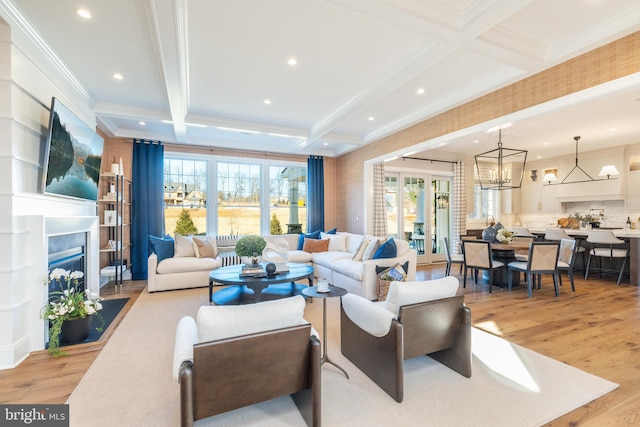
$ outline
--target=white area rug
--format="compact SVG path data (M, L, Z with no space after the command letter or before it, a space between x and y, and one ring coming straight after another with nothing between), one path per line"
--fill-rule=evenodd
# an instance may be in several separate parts
M339 347L339 298L330 298L327 305L329 328L329 355L350 374L350 380L328 363L322 367L322 422L324 426L501 426L540 426L615 389L618 385L476 329L473 334L473 376L468 379L425 356L405 361L404 401L399 404L385 393L341 355ZM183 315L194 316L199 306L207 303L207 288L149 294L144 291L69 399L71 427L100 426L179 426L179 385L172 380L172 361L175 326ZM199 421L197 426L305 426L304 421L288 396ZM307 304L305 316L321 334L322 328L322 300Z

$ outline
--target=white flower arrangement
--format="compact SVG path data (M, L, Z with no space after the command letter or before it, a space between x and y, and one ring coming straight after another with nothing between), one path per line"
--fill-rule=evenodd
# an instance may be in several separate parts
M102 326L95 328L99 331L103 329L104 321L98 312L102 309L101 298L94 292L88 291L82 292L78 292L76 288L80 279L84 277L84 273L79 271L69 271L59 268L52 270L44 282L45 286L52 282L59 284L60 290L52 292L47 304L42 308L41 317L51 323L49 331L49 346L48 350L51 355L58 357L65 354L59 349L59 336L64 321L76 318L84 318L91 315L97 315L102 322Z
M508 229L504 227L498 230L496 236L496 240L501 243L509 243L513 240L515 236L514 232L513 232Z

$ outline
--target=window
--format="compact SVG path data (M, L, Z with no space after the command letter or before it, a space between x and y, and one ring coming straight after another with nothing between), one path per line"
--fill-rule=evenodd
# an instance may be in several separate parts
M271 162L257 159L252 163L238 159L224 158L223 161L213 156L201 156L197 159L189 158L176 153L170 153L164 160L164 185L165 229L168 234L175 234L176 224L192 221L198 234L223 235L229 234L240 235L278 233L278 226L281 233L296 233L306 229L307 183L307 167L301 163ZM207 195L207 188L216 188L216 196L209 199ZM197 234L193 231L187 234Z
M180 219L188 221L189 217L196 229L190 234L205 234L207 230L207 162L193 159L174 159L164 158L164 207L165 229L167 233L174 234L178 223ZM183 210L187 212L189 216L184 215Z
M270 234L293 233L301 233L306 227L307 186L306 183L307 171L306 167L297 167L271 166L269 169L269 179L270 195L269 200Z
M469 219L485 219L491 216L494 218L498 218L500 211L500 190L482 190L477 173L477 168L474 168L474 212L469 214Z
M387 220L388 236L398 238L405 236L398 236L398 175L385 175L385 200L387 215Z

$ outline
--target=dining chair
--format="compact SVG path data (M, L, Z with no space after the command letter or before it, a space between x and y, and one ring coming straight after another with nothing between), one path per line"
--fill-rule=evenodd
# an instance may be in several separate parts
M629 251L627 247L622 248L621 245L626 245L625 241L616 237L611 230L590 230L588 233L587 242L591 244L591 247L585 270L585 280L588 280L589 273L591 268L591 263L592 257L596 257L596 260L599 261L599 267L596 268L600 275L603 273L618 273L617 284L619 286L624 272ZM619 271L613 268L613 259L623 259L622 264ZM602 267L602 258L609 258L609 268Z
M484 240L462 240L464 265L463 286L466 289L467 274L468 270L472 269L472 276L476 285L478 284L478 271L488 271L489 288L490 294L492 291L494 270L499 270L501 284L503 283L502 276L504 268L504 262L492 260L491 242Z
M535 238L534 236L519 236L517 235L510 243L511 246L515 246L516 248L514 252L514 255L517 260L525 262L528 260L528 256L530 244Z
M559 252L559 243L555 242L540 242L532 241L530 244L529 257L527 262L518 261L510 262L507 267L509 271L508 282L508 289L512 290L512 271L525 272L527 276L527 286L529 299L532 297L532 290L535 286L535 278L537 275L538 281L538 285L540 288L541 277L544 273L553 275L554 288L556 296L560 295L558 291L559 275L558 268L557 268Z
M452 264L460 264L460 269L459 273L461 275L464 262L464 258L462 254L452 254L449 246L448 237L443 237L444 242L446 259L447 263L445 273L446 276L449 276L451 272L451 268Z
M548 241L554 241L559 242L563 239L574 239L574 237L570 236L566 233L565 229L561 228L549 228L545 230L544 239ZM586 248L579 243L583 239L576 241L576 247L575 252L582 255L582 262L581 267L584 267L586 264Z
M558 258L557 268L559 272L566 271L571 284L572 292L575 291L573 272L573 267L575 262L576 256L577 241L575 239L565 238L560 241L559 253ZM562 286L562 275L558 274L560 286Z

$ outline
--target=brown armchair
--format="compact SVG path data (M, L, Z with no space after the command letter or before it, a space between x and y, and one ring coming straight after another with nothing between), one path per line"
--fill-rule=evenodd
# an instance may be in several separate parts
M464 304L464 296L454 296L458 288L458 279L451 277L423 282L392 282L386 301L376 303L351 294L342 297L341 312L341 350L344 355L387 393L397 401L402 403L403 397L404 360L426 354L466 377L471 377L471 311Z
M289 394L309 426L319 426L321 405L320 342L312 332L311 325L303 319L304 299L299 296L285 299L242 306L206 306L199 309L197 322L189 316L181 319L176 332L176 343L174 353L174 377L180 384L181 426L192 426L194 421Z

